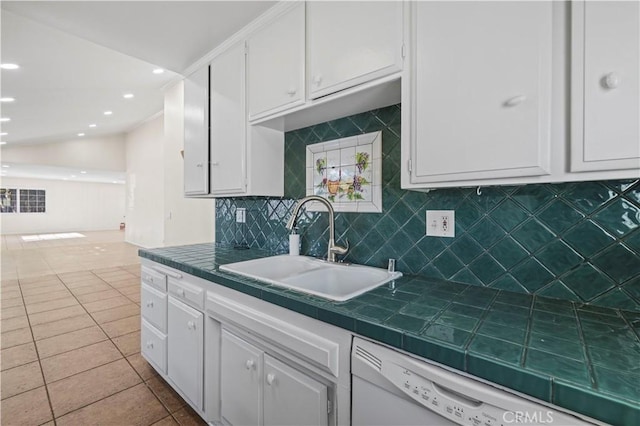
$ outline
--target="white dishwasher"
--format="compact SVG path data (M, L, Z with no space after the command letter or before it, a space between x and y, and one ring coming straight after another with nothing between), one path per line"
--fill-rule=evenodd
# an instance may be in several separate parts
M586 420L565 412L560 412L557 408L541 404L420 359L415 358L355 336L352 349L352 426L395 425L457 425L490 426L515 424L574 425L594 424L592 419Z

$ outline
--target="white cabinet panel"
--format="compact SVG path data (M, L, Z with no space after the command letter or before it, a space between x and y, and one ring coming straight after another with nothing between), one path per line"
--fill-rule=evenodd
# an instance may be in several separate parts
M204 67L185 78L184 83L184 190L186 195L200 195L209 193L209 170L208 166L209 152L209 67Z
M143 283L141 287L141 315L161 332L166 333L167 329L167 295Z
M141 350L142 354L147 360L153 364L160 373L166 374L167 368L167 336L161 333L146 321L142 318L141 323Z
M579 2L572 2L572 50L573 54L572 71L572 140L571 165L572 171L629 169L640 169L640 3L636 1L597 1Z
M411 183L432 183L461 180L544 175L550 172L550 115L552 32L552 2L415 2L414 7L414 64L412 79Z
M313 99L402 70L403 12L403 2L398 1L374 2L343 1L337 2L312 1L307 3L307 48L309 97Z
M203 368L204 334L203 330L204 320L203 314L170 296L168 300L168 362L167 373L169 377L182 392L199 410L203 410Z
M328 401L327 386L292 368L270 356L265 354L264 360L265 364L264 411L264 426L271 425L275 426L284 425L328 425Z
M305 3L299 3L274 21L259 30L248 39L248 81L249 119L254 119L304 102L305 24Z
M263 352L254 346L223 329L222 331L221 356L221 412L224 419L232 425L243 426L257 425L261 424L262 403L262 384Z
M245 48L244 43L238 43L214 59L211 64L210 85L210 112L211 116L210 129L210 194L241 193L246 191L246 160L245 156L246 138L245 83Z

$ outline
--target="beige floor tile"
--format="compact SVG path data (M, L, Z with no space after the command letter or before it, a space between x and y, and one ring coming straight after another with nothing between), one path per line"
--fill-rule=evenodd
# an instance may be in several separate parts
M81 295L111 290L114 288L103 282L101 283L93 284L76 288L71 288L70 290L74 295L79 296Z
M34 338L36 341L78 330L96 325L95 321L87 314L81 314L83 315L63 319L33 326L32 329Z
M35 349L35 344L31 342L26 344L16 346L2 350L0 353L1 370L5 370L39 360Z
M140 304L141 298L141 294L139 293L135 294L133 294L126 296L128 299L137 304Z
M55 292L34 295L28 296L24 296L24 301L27 306L38 303L71 297L73 296L68 290L64 289L65 290L53 291Z
M83 307L79 305L75 305L70 307L39 313L29 315L29 320L32 326L49 322L57 321L58 320L75 316L78 316L86 313Z
M185 404L185 407L172 414L180 426L199 426L208 424L190 407Z
M151 378L146 382L149 387L167 409L171 414L181 409L186 403L161 377L157 376Z
M47 393L44 386L39 388L2 400L1 406L2 422L3 425L39 425L53 419L53 417L47 396Z
M113 338L140 330L140 324L141 320L139 315L134 316L102 324L101 327L110 338Z
M1 302L2 304L2 309L14 307L18 307L23 306L24 303L22 297L17 297L13 298L3 298Z
M36 388L45 385L40 367L40 363L36 361L3 371L2 376L1 388L2 400Z
M98 324L101 324L136 315L140 315L140 307L130 302L129 304L106 310L91 313L91 315Z
M43 359L55 355L107 340L107 335L97 326L90 327L42 340L37 341L36 344L40 358Z
M106 282L97 277L92 277L94 278L87 279L80 281L72 283L65 283L66 285L70 290L77 289L90 286L102 284L106 284Z
M15 279L2 279L0 285L1 288L3 289L13 287L18 287L19 285L19 280ZM3 265L3 270L4 268L4 263Z
M14 317L7 319L3 319L1 322L1 328L2 332L6 332L22 328L29 327L29 325L26 314L21 316Z
M33 341L31 331L28 327L24 328L5 332L2 332L1 337L1 347L4 349L32 342Z
M136 283L138 284L128 286L120 287L117 290L121 293L125 295L140 294L141 290L140 283Z
M81 281L85 279L95 277L95 274L89 271L79 271L75 272L63 273L57 275L65 283Z
M132 303L130 300L123 296L119 296L113 298L86 303L83 304L84 308L90 313L93 313L112 308L125 305Z
M47 358L41 361L43 371L46 383L50 383L70 376L120 359L122 356L114 344L107 340L71 351Z
M123 354L124 356L128 356L140 352L140 345L141 347L140 338L140 331L132 333L123 335L112 339L118 348Z
M111 286L115 288L119 288L126 287L134 285L140 285L140 278L135 276L124 280L117 280L107 281Z
M58 284L54 284L50 286L31 288L22 288L22 292L24 296L31 296L43 294L47 294L59 291L64 291L68 289L61 283Z
M127 357L127 360L141 377L145 381L154 377L158 375L152 366L144 359L140 353L136 353L138 354L131 355Z
M166 417L168 413L151 391L144 384L140 384L63 416L56 420L58 426L70 425L68 426L96 424L96 419L100 419L102 424L123 425L135 425L146 426L154 423Z
M3 286L1 291L0 292L0 297L3 302L6 300L14 298L21 298L22 294L18 286L15 287L11 289L7 289Z
M41 302L26 306L27 313L31 315L36 313L50 311L79 304L75 297L71 296L65 298L49 301Z
M52 275L45 275L36 277L22 278L18 279L21 286L27 286L35 284L47 283L54 282L60 282L59 278L55 275L51 274Z
M49 394L55 417L59 417L70 412L140 383L140 378L126 361L123 359L75 375L55 382L48 385Z
M111 298L121 296L120 292L114 289L109 289L104 291L88 293L80 295L76 295L77 299L83 304L84 304L101 300L105 300Z
M178 424L174 419L172 416L168 416L153 424L152 426L177 426Z
M104 274L115 273L119 273L122 269L119 267L109 267L107 268L101 268L93 269L92 272L93 273L97 275Z
M26 315L26 310L24 306L20 305L21 306L7 307L2 307L0 314L0 317L2 320L11 318L19 316L23 316Z

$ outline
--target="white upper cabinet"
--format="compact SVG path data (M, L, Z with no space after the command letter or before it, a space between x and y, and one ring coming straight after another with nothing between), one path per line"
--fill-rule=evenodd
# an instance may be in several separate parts
M406 164L411 183L437 187L438 183L509 177L546 175L550 170L551 114L552 2L432 2L413 3L413 66L411 70L411 112L410 161Z
M184 83L184 190L186 195L199 195L208 194L209 190L209 83L209 67L204 67L185 78Z
M293 8L286 11L274 20L258 30L248 40L248 82L249 116L250 120L278 112L284 109L304 103L305 99L304 71L305 53L305 3L297 3Z
M573 1L572 6L572 103L571 171L640 169L640 3L636 1L593 1L583 2Z
M245 43L237 43L214 59L210 66L210 112L211 116L210 127L210 193L215 194L242 193L246 192L246 166L245 155L247 126L246 121L245 98Z
M314 99L402 70L403 22L403 1L375 2L341 1L337 2L312 1L307 3L307 46L308 84L309 98Z

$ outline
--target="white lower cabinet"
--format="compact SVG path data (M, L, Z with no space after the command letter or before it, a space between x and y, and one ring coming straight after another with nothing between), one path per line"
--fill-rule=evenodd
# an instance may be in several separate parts
M189 400L199 409L203 410L203 375L204 331L203 333L204 319L203 313L192 308L169 295L168 302L168 363L167 370L168 376Z
M148 323L143 316L141 326L141 350L142 354L160 373L165 374L167 369L166 355L167 351L167 336Z
M221 343L221 405L223 420L233 425L328 425L329 403L328 389L326 385L280 361L252 344L223 328Z

